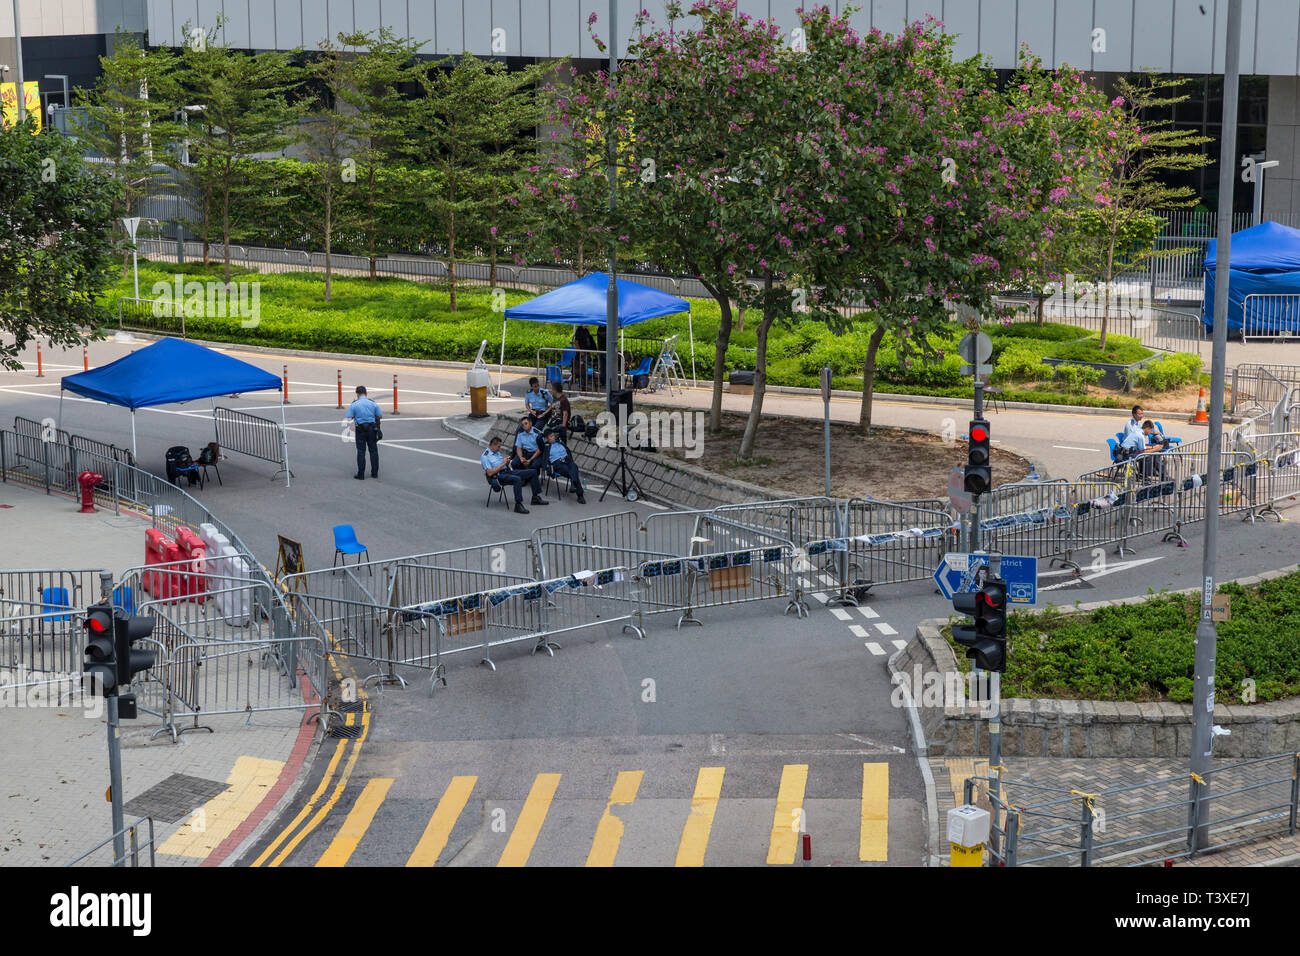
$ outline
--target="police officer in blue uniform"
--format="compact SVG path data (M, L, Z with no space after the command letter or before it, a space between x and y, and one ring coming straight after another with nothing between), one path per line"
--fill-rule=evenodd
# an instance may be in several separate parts
M378 405L367 397L365 386L357 386L356 391L357 398L350 404L347 418L355 423L355 441L357 453L357 470L353 478L364 481L365 475L366 452L369 448L371 467L371 477L377 479L379 467L377 443L380 432L380 423L383 412Z
M530 481L533 493L533 501L545 504L540 498L540 482L536 470L513 471L508 468L510 461L501 452L502 439L498 436L494 436L490 439L488 447L482 454L480 460L484 471L488 478L494 482L494 490L500 485L509 485L513 487L516 513L529 514L528 509L524 507L522 500L522 487L525 481Z

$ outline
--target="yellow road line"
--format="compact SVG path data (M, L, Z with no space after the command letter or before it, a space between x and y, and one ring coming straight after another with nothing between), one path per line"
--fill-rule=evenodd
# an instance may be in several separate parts
M279 866L324 819L332 810L344 790L357 761L363 743L368 733L369 721L369 712L364 712L361 719L362 731L360 736L354 740L347 762L331 795L306 825L287 843L285 847L271 862L270 866ZM355 715L349 714L349 718Z
M158 847L157 853L205 859L253 812L276 782L285 762L240 755L227 779L228 788L193 811L177 831Z
M860 862L887 862L888 846L889 778L889 764L885 762L863 763L863 779L861 813Z
M643 776L643 771L624 771L619 773L612 789L607 807L598 825L586 863L587 867L612 866L615 860L624 831L624 822L611 812L615 805L629 805L634 802Z
M809 765L785 765L782 772L766 863L771 864L794 863L799 836L803 827L802 810Z
M690 814L683 828L676 859L675 866L702 866L717 805L725 772L725 767L703 767L699 771Z
M334 839L315 865L319 867L341 867L347 864L372 822L389 789L394 782L394 778L372 778L367 783Z
M497 866L522 866L526 864L555 794L561 774L537 774L509 839L498 862Z
M307 803L294 819L267 847L252 864L253 868L261 866L298 825L305 820L325 791L336 769L347 741L341 738L338 743L326 771L316 789Z
M449 839L450 834L469 799L477 780L477 776L455 776L445 790L420 840L407 861L406 866L434 866Z

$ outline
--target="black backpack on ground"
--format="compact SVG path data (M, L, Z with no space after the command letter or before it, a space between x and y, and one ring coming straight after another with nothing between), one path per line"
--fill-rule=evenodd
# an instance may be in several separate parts
M166 470L168 481L174 484L178 484L178 479L183 475L187 478L191 487L199 483L200 475L187 446L173 446L166 451Z

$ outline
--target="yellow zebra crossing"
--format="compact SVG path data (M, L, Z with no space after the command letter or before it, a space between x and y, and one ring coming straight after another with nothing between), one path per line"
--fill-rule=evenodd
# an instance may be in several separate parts
M704 866L719 809L727 805L724 790L727 768L717 766L699 768L688 808L675 833L676 840L675 866ZM773 808L765 862L770 865L794 864L799 855L801 833L806 831L805 804L810 769L808 764L790 764L783 766ZM619 771L598 819L584 864L589 867L607 867L615 865L644 781L644 770ZM889 765L885 762L863 762L859 820L845 822L857 824L859 862L887 862L889 842ZM539 773L535 777L495 864L499 867L528 865L563 781L561 773ZM435 866L472 799L487 801L485 793L476 794L477 776L455 776L447 784L405 866ZM368 780L327 849L316 862L316 866L344 866L353 858L396 781L393 777ZM662 805L665 801L661 794L651 802ZM736 799L753 804L754 796ZM672 800L676 803L686 796L684 792Z

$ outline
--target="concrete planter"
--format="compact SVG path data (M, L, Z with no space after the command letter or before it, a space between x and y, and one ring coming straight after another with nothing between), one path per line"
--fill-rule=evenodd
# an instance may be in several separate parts
M1131 364L1116 364L1052 358L1043 358L1042 362L1054 367L1062 365L1081 365L1101 370L1102 376L1099 382L1099 386L1129 392L1128 384L1132 373L1157 359L1160 355L1154 355Z

